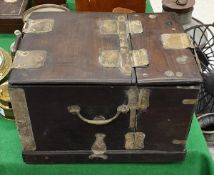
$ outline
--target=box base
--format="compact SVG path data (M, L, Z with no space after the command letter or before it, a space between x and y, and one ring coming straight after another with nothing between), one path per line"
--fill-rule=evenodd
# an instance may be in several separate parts
M91 155L91 151L83 151L79 150L81 151L24 151L22 154L24 162L28 163L29 164L45 164L66 163L144 163L142 162L149 163L161 163L174 162L181 161L185 159L185 150L184 152L172 151L171 152L165 151L143 150L145 151L119 151L121 150L114 151L110 151L106 152L106 159L99 157L91 159L88 157Z

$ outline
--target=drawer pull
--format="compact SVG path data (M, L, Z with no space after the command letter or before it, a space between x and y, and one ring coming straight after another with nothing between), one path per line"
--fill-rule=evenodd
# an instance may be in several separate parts
M126 113L130 110L129 109L128 105L122 105L118 106L117 111L117 112L112 118L106 119L102 116L96 117L95 116L93 120L90 120L80 114L80 112L81 108L77 105L70 105L72 106L68 106L68 112L74 115L76 115L83 121L89 124L96 125L105 125L110 123L114 120L118 118L120 114L125 113Z

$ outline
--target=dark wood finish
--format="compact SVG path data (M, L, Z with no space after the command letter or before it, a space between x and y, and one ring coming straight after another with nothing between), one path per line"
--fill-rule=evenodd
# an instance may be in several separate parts
M171 84L175 84L183 82L185 84L197 83L201 78L198 68L197 64L195 64L195 60L193 55L190 49L162 49L163 45L161 39L161 35L165 33L180 33L184 32L183 28L178 21L176 15L169 15L167 13L163 14L156 14L156 18L152 20L147 18L146 15L141 16L129 15L129 20L140 20L144 27L145 25L143 34L137 34L131 35L132 48L135 49L145 48L148 52L150 65L145 68L136 68L136 71L138 83L147 84L153 83L162 84L170 83ZM165 74L166 71L173 71L174 75L176 72L180 72L184 75L181 77L167 77ZM176 59L182 56L188 56L188 61L184 64L178 64ZM142 76L147 73L147 76Z
M3 33L12 33L16 30L21 30L23 26L22 15L23 13L26 9L28 4L28 0L17 0L17 2L11 3L7 3L3 0L1 1L0 2L0 32Z
M19 48L21 50L48 50L48 52L45 66L38 69L18 70L14 69L14 73L11 77L11 84L22 83L24 84L29 83L56 83L56 82L60 83L97 84L115 83L118 84L128 84L135 83L135 77L128 76L121 73L120 69L110 68L106 68L100 65L98 59L99 59L100 49L119 49L119 41L116 35L101 36L99 33L99 28L97 24L97 19L113 19L117 15L110 13L79 13L73 14L69 12L67 13L38 13L32 14L31 19L42 18L53 18L55 22L53 31L39 35L26 34ZM14 75L19 73L19 76ZM66 31L66 37L64 36ZM62 43L59 45L56 43ZM87 26L87 28L82 26Z
M61 5L62 4L66 4L66 0L33 0L34 5L48 4L57 4Z
M177 24L174 14L156 14L156 18L147 14L128 14L127 19L138 19L142 21L144 32L140 34L130 35L132 49L147 49L150 63L148 67L140 68L133 68L132 75L125 75L117 68L105 68L98 63L100 49L119 50L119 37L115 35L101 36L96 21L104 19L114 19L119 14L105 13L34 13L31 19L53 18L55 22L53 31L39 34L24 34L19 46L19 50L47 50L47 58L43 67L32 69L13 69L10 78L10 88L20 88L24 89L33 132L36 145L36 151L23 151L24 161L28 163L53 163L88 162L93 163L98 162L102 163L111 162L166 162L179 161L185 159L185 146L192 117L193 104L183 104L184 99L196 99L201 78L193 56L189 49L171 50L164 49L160 43L160 35L164 33L170 33L174 31L182 33L183 29ZM130 122L130 112L121 115L114 121L106 125L96 126L84 122L76 115L68 112L68 105L79 105L83 116L91 120L101 115L108 119L114 115L119 105L128 103L127 91L134 87L150 89L149 106L146 110L137 109L137 124L135 128L129 128ZM95 133L102 133L106 135L105 141L107 149L108 160L88 158L92 153L91 148L95 140ZM132 131L143 132L146 136L144 142L144 148L139 150L125 150L125 134ZM183 72L183 77L164 77L164 71ZM178 64L175 57L188 55L190 59L187 64ZM144 77L144 72L149 75Z
M100 159L96 159L90 162L91 163L131 163L129 162L136 163L140 163L144 162L151 163L157 162L162 163L170 163L174 162L183 161L185 158L186 153L184 152L157 151L153 151L149 150L144 152L140 154L135 154L134 152L130 152L127 155L128 151L124 152L124 155L122 152L114 151L116 152L110 151L109 150L107 154L111 157L111 161L106 162L105 160ZM92 153L90 152L84 151L86 152L80 151L79 152L73 151L41 151L27 151L22 154L24 162L31 164L52 164L69 162L76 163L88 163L88 159L86 158Z
M114 8L120 7L129 9L139 13L141 13L145 12L146 2L146 0L89 0L91 1L85 0L76 0L76 9L79 11L89 11L106 12L112 12Z
M79 105L81 108L81 114L89 119L93 119L95 116L102 115L110 119L116 112L116 110L119 105L128 103L126 92L129 88L124 86L55 86L28 86L24 88L30 115L35 139L38 151L73 150L87 150L89 151L95 139L95 133L104 133L107 135L105 139L108 149L109 150L125 150L124 145L124 136L129 130L129 114L121 114L121 116L113 122L107 125L101 126L90 125L82 121L75 115L68 113L67 107L71 105ZM182 103L183 99L193 99L197 98L198 89L187 89L183 88L177 89L174 87L156 87L158 88L148 87L151 91L150 98L150 105L147 111L138 114L138 132L146 132L145 150L174 151L181 151L184 149L184 145L177 145L172 143L173 139L180 140L186 140L193 107L192 105L183 105Z

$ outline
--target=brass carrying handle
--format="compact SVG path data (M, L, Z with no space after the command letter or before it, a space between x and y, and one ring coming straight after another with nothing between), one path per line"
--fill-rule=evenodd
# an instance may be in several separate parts
M89 124L96 125L105 125L110 123L114 120L118 118L121 113L126 113L130 110L129 109L128 105L122 105L118 106L117 111L117 112L112 118L106 119L105 118L105 117L101 116L99 117L100 118L96 117L95 116L93 120L90 120L84 117L80 114L80 110L81 110L79 106L75 105L70 105L72 106L68 106L68 112L74 115L76 115L83 121Z

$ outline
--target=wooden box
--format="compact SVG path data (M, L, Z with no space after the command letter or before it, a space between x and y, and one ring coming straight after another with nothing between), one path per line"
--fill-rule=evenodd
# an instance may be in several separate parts
M23 147L23 158L26 163L54 163L87 162L91 163L122 162L167 162L180 161L185 158L185 146L192 118L193 108L197 98L201 77L194 56L191 51L191 42L188 36L176 20L176 16L170 13L156 14L124 14L102 13L50 13L34 13L23 31L23 37L16 52L9 81L11 101Z
M28 0L14 0L14 2L9 0L1 0L0 3L0 33L12 33L16 30L21 30L23 26L22 15L23 13L26 9L28 4Z
M81 11L89 11L106 12L111 12L116 8L124 8L129 9L133 11L141 13L145 12L146 2L146 0L89 0L76 0L76 10Z

